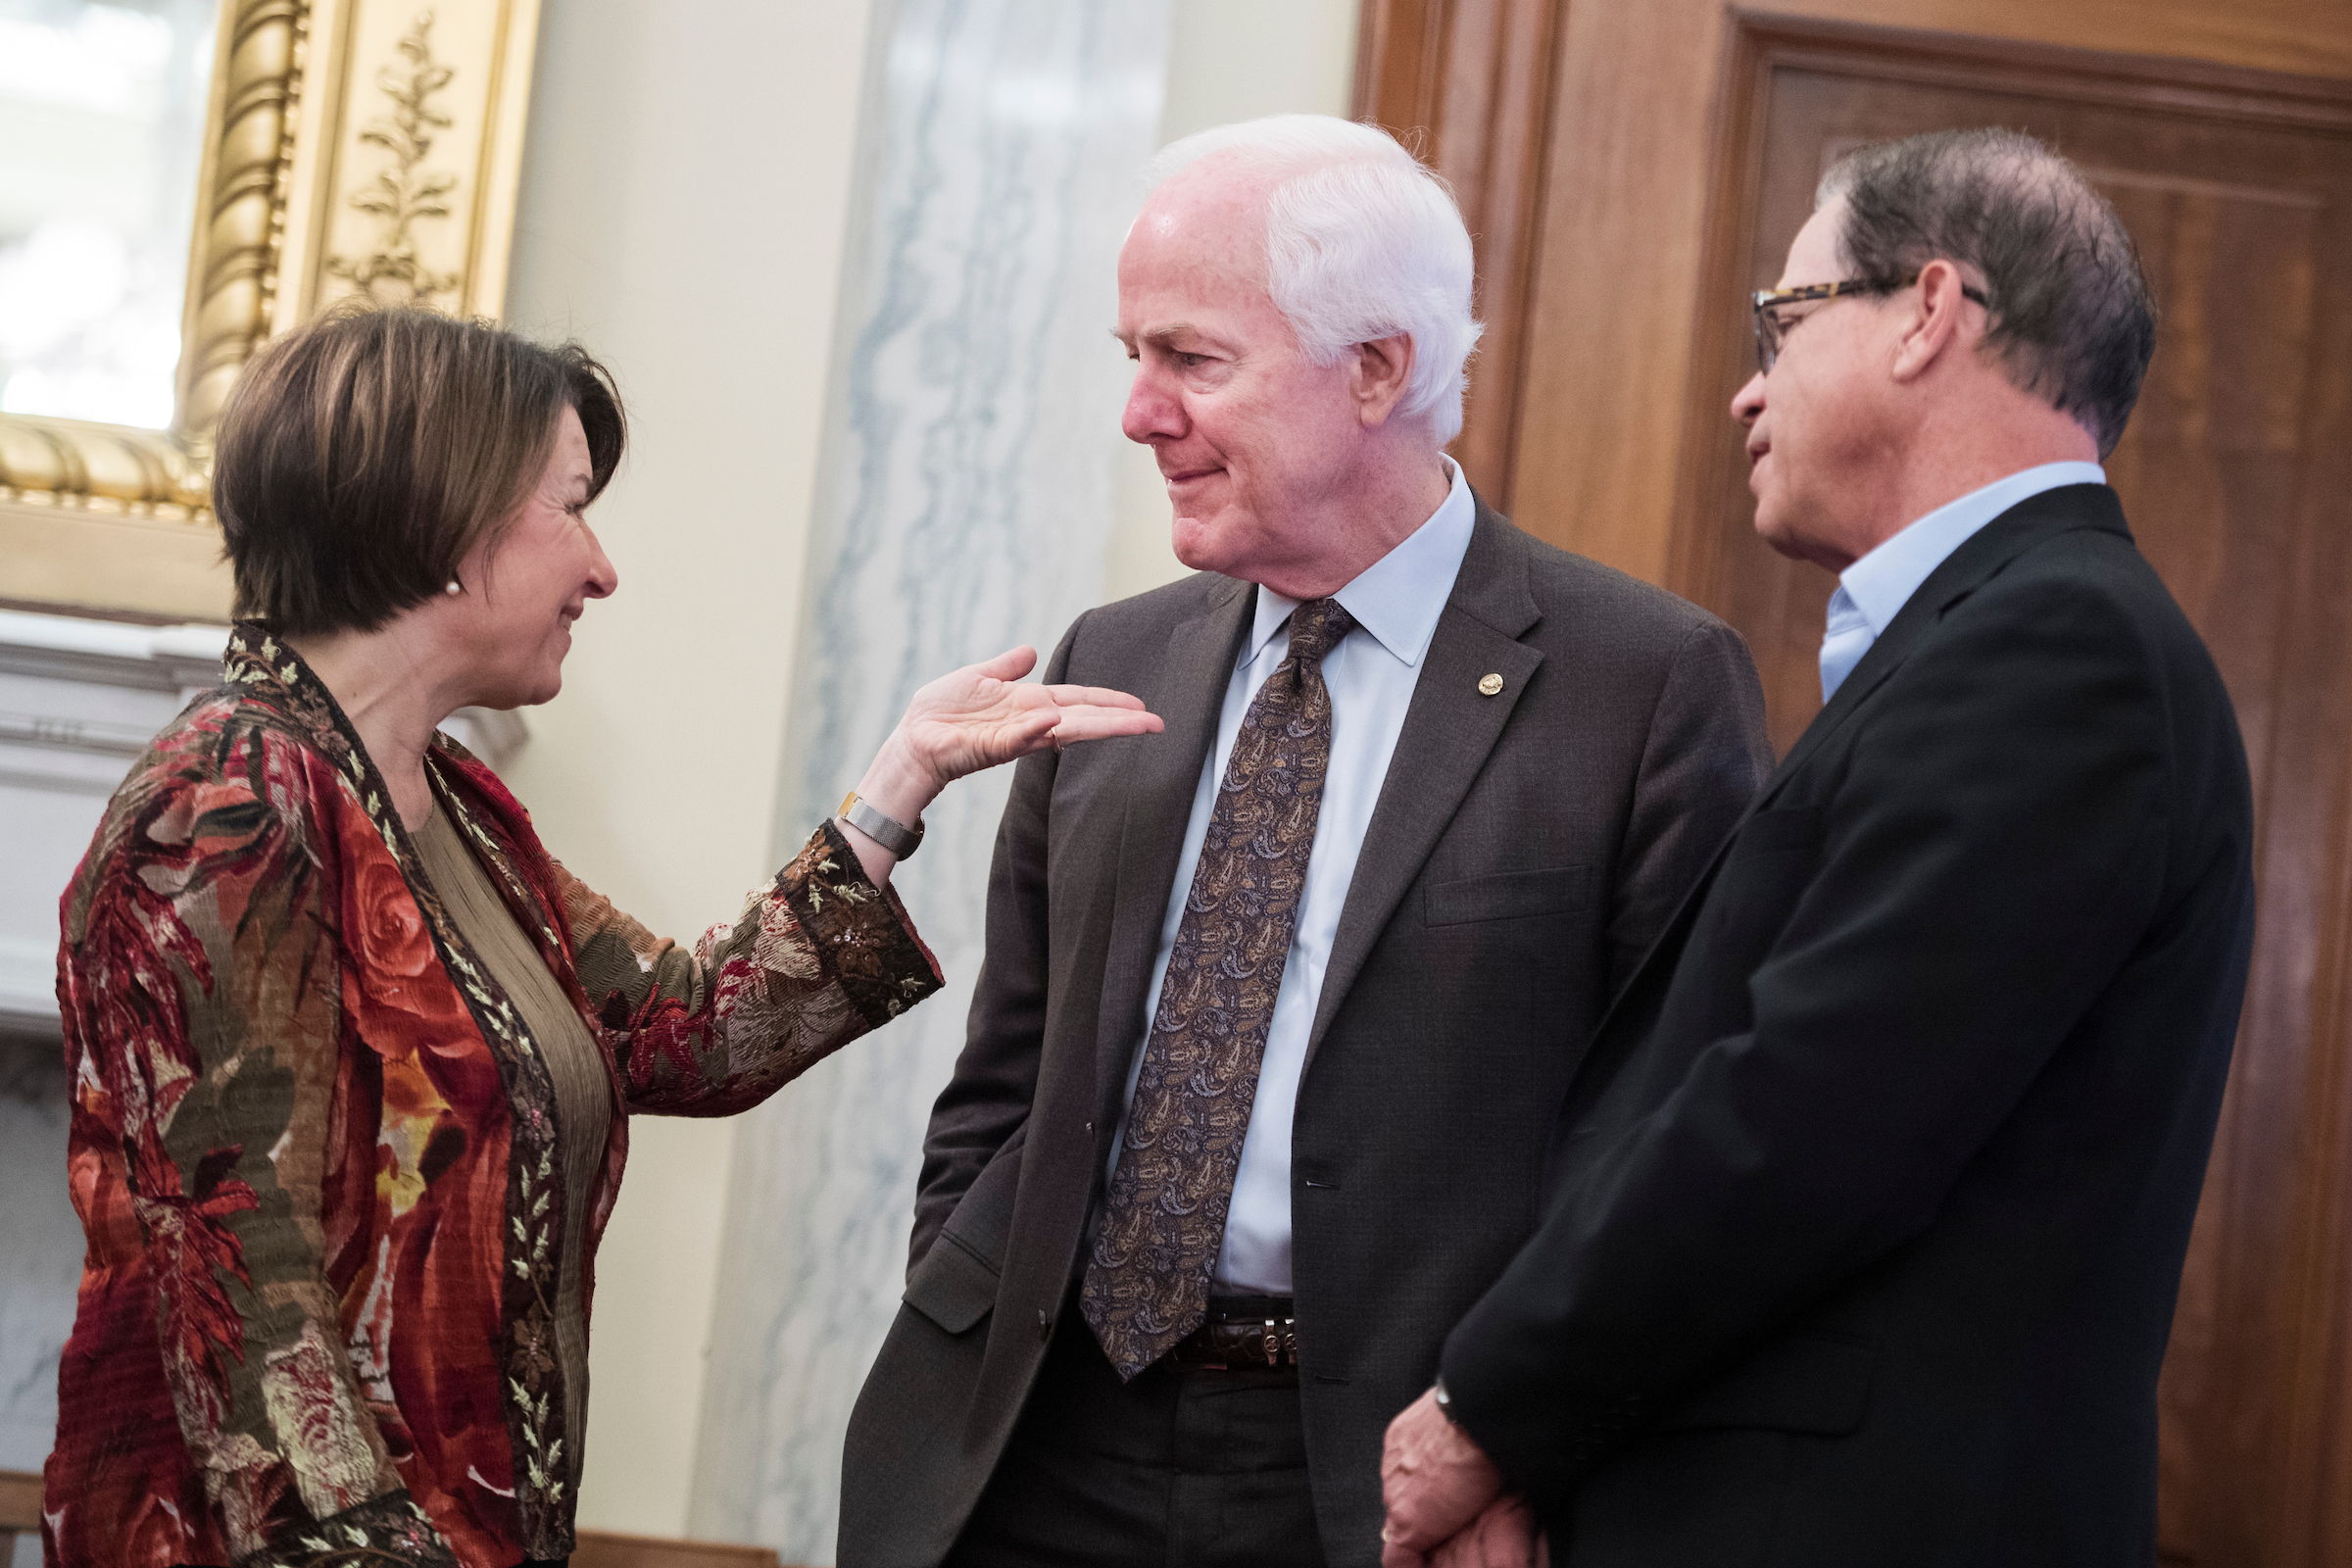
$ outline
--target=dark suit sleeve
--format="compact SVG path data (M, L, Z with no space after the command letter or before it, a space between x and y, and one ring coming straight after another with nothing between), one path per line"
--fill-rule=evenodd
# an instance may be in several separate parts
M1608 927L1610 996L1621 990L1769 774L1773 763L1759 680L1746 647L1734 629L1711 618L1692 626L1680 643L1652 710L1614 882Z
M1013 782L997 836L988 890L985 957L967 1019L967 1039L949 1084L935 1103L926 1138L910 1245L909 1273L923 1257L984 1166L1024 1134L1035 1093L1042 1050L1049 978L1048 822L1059 754L1048 750L1014 763ZM1065 681L1073 648L1086 615L1068 630L1040 677L1049 684Z
M1803 871L1768 870L1754 857L1818 857L1748 984L1753 1029L1674 1052L1689 1070L1643 1089L1629 1117L1585 1122L1616 1128L1597 1152L1573 1151L1539 1232L1446 1342L1442 1371L1468 1430L1539 1505L1554 1507L1628 1429L1920 1232L2154 917L2165 876L2169 756L2159 674L2126 610L2098 595L2042 583L1958 607L1858 713L1848 771L1819 800L1821 834L1742 829L1698 919L1739 921L1740 893ZM1639 1078L1655 1037L1628 1064L1609 1094ZM1679 975L1673 985L1725 986L1730 977Z

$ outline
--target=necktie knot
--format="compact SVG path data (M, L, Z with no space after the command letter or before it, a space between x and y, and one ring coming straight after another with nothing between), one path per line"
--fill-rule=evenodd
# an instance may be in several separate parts
M1303 602L1297 607L1291 618L1289 658L1301 663L1320 661L1353 629L1356 623L1348 612L1334 599L1324 598Z

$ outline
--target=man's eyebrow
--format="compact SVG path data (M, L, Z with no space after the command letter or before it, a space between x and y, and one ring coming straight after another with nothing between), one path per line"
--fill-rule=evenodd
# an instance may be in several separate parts
M1191 322L1177 322L1148 330L1140 334L1132 334L1114 327L1111 334L1123 344L1132 349L1139 340L1164 346L1181 338L1205 338L1207 334Z

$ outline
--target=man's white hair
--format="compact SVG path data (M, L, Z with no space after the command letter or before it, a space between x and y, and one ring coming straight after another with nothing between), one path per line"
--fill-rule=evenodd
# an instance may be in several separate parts
M1473 250L1460 215L1445 180L1381 129L1326 116L1290 113L1215 127L1173 142L1158 154L1147 172L1152 187L1212 154L1236 153L1245 165L1281 176L1266 204L1267 289L1312 363L1329 367L1351 345L1401 334L1414 341L1414 367L1398 411L1406 417L1427 416L1441 447L1461 430L1465 364L1484 328L1472 315Z

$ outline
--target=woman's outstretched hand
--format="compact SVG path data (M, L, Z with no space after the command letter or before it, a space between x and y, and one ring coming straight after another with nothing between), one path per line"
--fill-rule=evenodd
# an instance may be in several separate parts
M926 685L916 692L890 744L904 743L911 761L935 780L933 792L961 776L1046 749L1094 738L1158 732L1163 724L1136 697L1114 690L1074 685L1018 684L1037 662L1035 651L1023 645L984 662L960 668Z
M1037 663L1036 651L1023 645L986 662L957 669L920 688L856 791L883 813L910 827L941 790L956 778L1040 751L1097 738L1160 732L1163 722L1132 695L1104 688L1019 683ZM882 882L896 858L854 828L850 835L870 877Z

